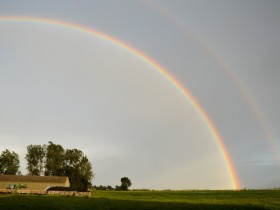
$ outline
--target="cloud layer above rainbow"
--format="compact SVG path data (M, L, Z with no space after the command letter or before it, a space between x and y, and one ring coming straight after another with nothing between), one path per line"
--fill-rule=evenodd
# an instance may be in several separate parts
M214 138L217 142L227 167L227 169L232 181L232 188L236 189L240 189L240 184L233 164L231 158L223 141L223 140L216 127L203 108L189 91L173 76L162 66L155 61L151 58L128 44L113 37L109 35L85 26L69 22L62 21L53 19L42 18L38 17L14 16L0 16L0 22L18 22L25 23L25 22L44 25L44 24L56 26L65 28L77 31L101 38L117 46L126 50L143 61L151 66L163 77L182 95L186 98L189 103L194 107L203 121L207 126L211 132Z

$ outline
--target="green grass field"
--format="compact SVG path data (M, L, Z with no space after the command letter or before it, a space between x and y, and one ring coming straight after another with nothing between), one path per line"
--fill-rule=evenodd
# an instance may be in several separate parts
M41 195L20 195L12 194L0 195L0 209L3 210L17 210L15 209L26 210L38 209L42 210L77 209L81 210L92 209L173 209L280 209L280 190L246 190L242 191L125 191L92 191L92 198L72 197Z

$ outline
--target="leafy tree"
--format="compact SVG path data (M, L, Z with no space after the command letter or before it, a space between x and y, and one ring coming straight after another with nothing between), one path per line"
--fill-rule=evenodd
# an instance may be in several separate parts
M81 150L75 149L67 149L65 153L64 168L64 172L67 177L68 175L71 186L72 187L78 188L83 190L87 190L91 185L91 181L94 175L93 174L91 165L88 159L83 153Z
M63 164L65 157L65 152L62 146L57 144L53 144L50 140L46 148L46 157L45 170L44 175L50 176L62 176L64 175L63 168Z
M0 160L0 174L5 174L14 175L18 172L19 166L19 158L18 154L13 151L11 152L7 149L1 153Z
M44 171L44 165L46 154L46 147L44 144L43 146L39 145L29 145L27 148L27 153L25 157L25 158L27 161L27 166L28 174L31 175L42 175Z
M128 186L129 187L132 185L131 180L127 177L122 177L121 180L121 184L120 189L123 190L128 190Z
M55 144L49 140L48 145L39 146L41 145L28 145L27 150L26 159L28 163L27 168L30 175L41 175L44 171L44 175L49 176L68 176L72 188L73 187L82 190L87 190L91 185L91 181L94 175L93 173L91 164L88 159L81 150L75 149L64 149L60 144Z

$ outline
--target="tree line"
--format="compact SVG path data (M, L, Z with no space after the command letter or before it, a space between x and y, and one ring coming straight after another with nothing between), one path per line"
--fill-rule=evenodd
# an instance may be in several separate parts
M65 149L60 145L49 141L47 145L31 145L27 146L27 152L25 158L27 162L27 175L34 175L41 176L39 175L52 176L65 176L69 177L70 185L75 188L79 189L86 190L91 186L91 181L94 176L91 164L87 157L81 150L77 149ZM1 153L0 160L0 174L9 174L11 175L20 174L22 173L18 170L20 166L19 157L15 152L6 149Z
M97 186L95 185L94 184L93 189L98 190L118 190L127 191L130 186L132 185L131 180L127 177L122 177L121 180L121 184L120 186L116 185L115 188L109 185L105 186L101 185Z

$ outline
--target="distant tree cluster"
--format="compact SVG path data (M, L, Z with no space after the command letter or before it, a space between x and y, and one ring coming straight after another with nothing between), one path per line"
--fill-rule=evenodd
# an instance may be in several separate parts
M110 185L106 186L101 186L103 185L97 186L96 185L92 187L95 189L98 190L118 190L127 191L128 189L132 184L130 179L126 177L122 177L121 180L121 184L119 187L117 184L115 188L114 188L111 186Z
M34 175L41 176L39 175L54 176L65 176L69 177L70 185L75 188L83 190L87 190L91 185L91 181L94 176L92 169L91 163L81 150L77 149L65 149L60 145L49 141L47 145L31 145L27 146L27 152L25 158L27 161L27 167L28 175ZM0 174L13 175L21 175L21 172L18 170L20 166L19 158L18 154L13 151L6 149L1 153L0 158Z
M97 186L95 185L94 184L93 189L98 190L115 190L115 188L113 188L113 187L109 185L105 186L101 185Z
M58 176L69 176L70 186L78 189L87 190L91 185L91 181L94 176L91 165L88 159L81 150L75 149L65 149L60 145L49 141L47 145L29 145L27 148L27 153L25 157L27 161L27 169L29 175L35 175Z

